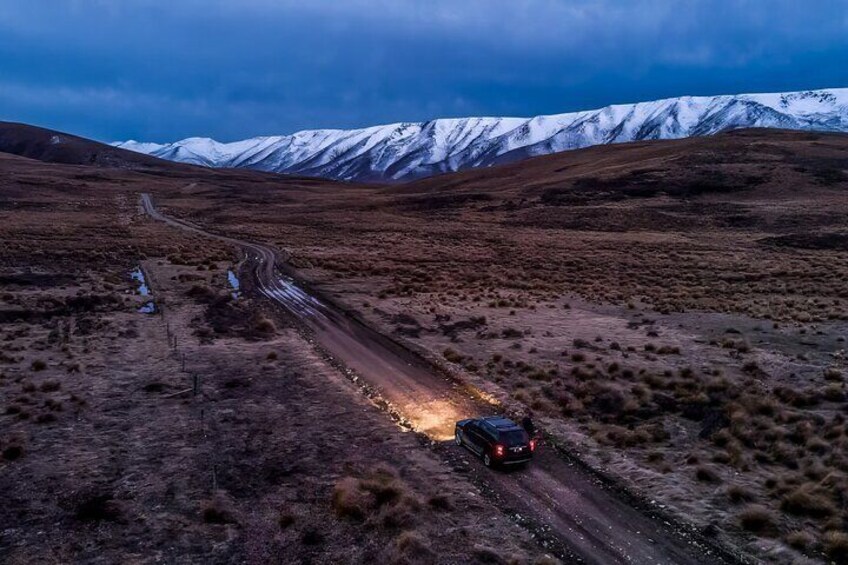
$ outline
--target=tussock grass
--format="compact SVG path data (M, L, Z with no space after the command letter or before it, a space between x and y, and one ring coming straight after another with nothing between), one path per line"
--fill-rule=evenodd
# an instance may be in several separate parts
M840 564L844 564L848 563L848 533L844 531L827 531L822 538L822 545L827 556L836 563Z
M221 496L217 495L201 504L201 515L204 522L210 524L226 524L237 523L236 517L229 503Z
M399 477L394 469L384 466L377 466L361 477L344 477L337 482L333 490L331 505L337 517L365 523L370 526L386 529L401 529L413 526L416 521L416 515L422 507L418 497L406 483ZM446 508L453 504L448 500L442 500L437 503Z
M265 334L273 334L277 332L277 328L274 322L270 319L266 317L259 317L254 326L255 330L260 333Z
M824 518L836 514L837 510L833 502L827 494L819 487L812 483L807 483L802 485L782 497L781 504L781 509L789 513L816 518Z
M760 535L771 536L776 534L777 528L777 519L774 512L763 506L759 505L751 505L739 512L738 516L739 524L745 530Z

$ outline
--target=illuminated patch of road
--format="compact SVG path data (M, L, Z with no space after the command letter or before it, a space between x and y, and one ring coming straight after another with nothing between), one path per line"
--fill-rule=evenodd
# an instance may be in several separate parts
M401 411L407 419L414 430L424 434L435 441L444 441L453 439L456 421L473 416L459 411L455 403L448 400L436 399L403 407Z

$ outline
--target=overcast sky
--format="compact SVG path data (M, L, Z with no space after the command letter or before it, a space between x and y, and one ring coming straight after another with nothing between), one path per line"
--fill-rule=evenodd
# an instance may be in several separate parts
M190 136L211 136L223 141L325 127L346 128L384 123L476 115L533 116L681 95L795 90L848 86L848 0L330 0L0 0L0 119L32 123L103 140L170 141Z

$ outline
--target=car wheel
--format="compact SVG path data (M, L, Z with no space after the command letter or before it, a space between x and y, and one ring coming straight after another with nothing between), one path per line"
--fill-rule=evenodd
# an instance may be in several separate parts
M462 446L463 442L461 435L461 432L458 430L456 430L455 435L455 441L456 445L461 446Z
M485 466L487 467L491 467L492 463L490 456L487 452L483 457L483 461Z

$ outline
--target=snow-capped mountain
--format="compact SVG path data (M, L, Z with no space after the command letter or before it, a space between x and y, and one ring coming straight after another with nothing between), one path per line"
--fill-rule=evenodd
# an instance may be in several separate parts
M404 180L500 163L594 145L653 139L668 139L708 135L730 129L759 127L848 132L848 92L848 88L787 93L684 97L632 104L614 105L595 110L526 118L487 118L440 119L419 123L399 123L352 130L310 130L283 136L261 137L224 144L207 138L190 138L167 144L145 143L133 141L115 143L116 146L170 160L213 167L243 167L267 171L349 180L380 181Z

